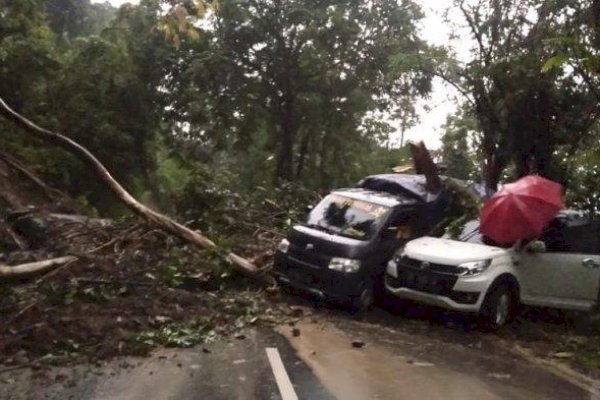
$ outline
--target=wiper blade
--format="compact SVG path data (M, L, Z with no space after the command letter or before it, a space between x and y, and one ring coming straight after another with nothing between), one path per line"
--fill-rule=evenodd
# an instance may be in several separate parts
M332 232L332 230L322 225L316 224L308 224L308 223L303 225L317 230L328 232Z

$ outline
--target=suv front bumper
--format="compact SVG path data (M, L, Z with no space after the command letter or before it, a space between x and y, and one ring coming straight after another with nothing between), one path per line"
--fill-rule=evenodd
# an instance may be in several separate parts
M390 261L384 279L386 291L397 297L461 312L479 312L483 301L482 295L485 291L478 282L463 282L458 276L445 273L401 269L394 262Z
M386 290L397 297L439 307L462 312L469 312L478 313L480 310L480 306L478 303L472 304L467 304L459 303L447 297L423 292L407 288L406 287L394 288L388 285L386 280ZM479 296L478 292L476 296Z

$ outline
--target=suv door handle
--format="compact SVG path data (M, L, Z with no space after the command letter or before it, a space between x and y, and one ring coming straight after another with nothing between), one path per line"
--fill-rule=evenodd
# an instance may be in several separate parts
M591 258L587 258L583 259L581 264L585 267L591 269L600 268L600 262L598 262L594 260Z

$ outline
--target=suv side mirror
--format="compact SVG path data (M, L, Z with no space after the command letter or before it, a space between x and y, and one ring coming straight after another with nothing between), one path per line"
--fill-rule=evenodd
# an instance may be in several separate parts
M529 243L525 246L525 250L528 252L533 253L543 253L547 251L546 246L544 242L539 240L534 240Z

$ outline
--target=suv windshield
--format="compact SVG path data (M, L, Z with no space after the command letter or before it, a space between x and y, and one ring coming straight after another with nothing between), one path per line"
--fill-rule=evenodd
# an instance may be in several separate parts
M330 194L321 201L313 210L308 217L307 224L310 227L321 229L340 235L362 240L368 240L374 235L388 214L390 209L388 207L336 194Z
M479 228L479 220L472 220L467 222L466 222L458 238L459 241L480 244L486 244L484 240L484 236L480 233Z
M479 220L470 220L463 225L460 234L456 237L454 239L459 241L471 243L507 248L511 246L510 244L503 245L496 243L489 238L482 234L479 229ZM453 239L452 235L448 235L443 236L446 238Z

